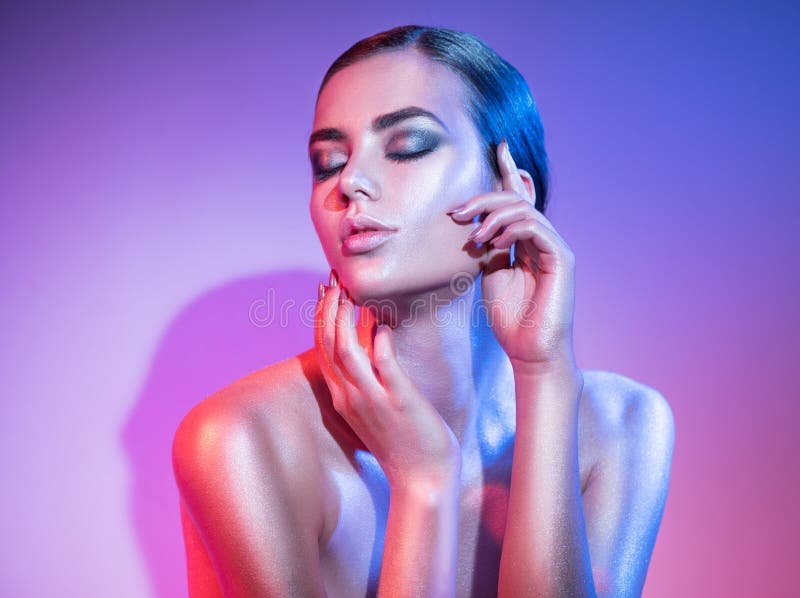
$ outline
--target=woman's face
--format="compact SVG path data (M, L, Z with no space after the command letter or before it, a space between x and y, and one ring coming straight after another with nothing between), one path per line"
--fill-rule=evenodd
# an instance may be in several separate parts
M485 251L466 239L473 225L455 222L447 213L476 194L499 188L484 166L480 136L462 106L464 87L457 74L414 51L405 50L374 56L343 69L329 79L317 102L309 151L313 180L310 213L329 265L335 269L357 303L389 297L411 296L450 286L454 275L465 272L474 277L480 272ZM342 240L343 220L363 214L377 219L397 231L387 234L383 243L370 250L357 252ZM414 107L430 112L433 116L418 115L407 118L392 118L385 115Z

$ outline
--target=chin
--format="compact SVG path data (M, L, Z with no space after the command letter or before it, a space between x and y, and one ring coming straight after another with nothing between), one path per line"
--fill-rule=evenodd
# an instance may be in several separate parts
M351 282L350 285L345 284L356 305L362 305L368 301L375 302L388 301L396 295L393 286L388 285L385 277L379 279L367 278L361 278L358 274L354 277L350 278Z

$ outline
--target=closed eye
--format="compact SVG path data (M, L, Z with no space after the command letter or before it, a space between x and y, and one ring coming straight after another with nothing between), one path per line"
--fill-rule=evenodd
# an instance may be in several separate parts
M420 131L406 130L399 135L394 137L389 144L390 145L399 140L404 140L408 141L421 140L424 144L410 144L424 147L420 150L412 152L390 152L386 154L386 157L396 162L409 162L417 160L436 150L440 144L440 140L438 136L427 131ZM313 166L314 179L319 182L328 179L344 167L346 162L338 166L331 168L327 168L320 167L315 160Z
M408 162L417 160L432 152L436 148L425 148L427 149L412 153L390 153L386 156L396 162ZM317 170L314 171L314 177L316 181L323 181L332 176L344 167L344 164L343 164L334 168Z

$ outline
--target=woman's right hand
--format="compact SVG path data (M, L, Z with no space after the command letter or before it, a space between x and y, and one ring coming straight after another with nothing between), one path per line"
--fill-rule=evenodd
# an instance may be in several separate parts
M358 334L355 321L355 304L340 284L333 270L327 287L320 282L319 297L315 313L315 344L321 369L330 391L334 408L346 421L375 457L386 475L391 489L421 486L426 487L457 483L460 475L461 459L460 447L453 432L430 402L423 396L398 362L391 328L385 324L378 325L373 336L371 328L377 323L371 318L365 325L371 329Z

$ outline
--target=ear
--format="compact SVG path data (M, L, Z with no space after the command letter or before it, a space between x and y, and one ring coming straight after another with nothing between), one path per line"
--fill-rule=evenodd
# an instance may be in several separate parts
M519 168L517 169L524 184L528 194L528 198L533 206L536 202L536 192L534 183L531 175L524 169Z

